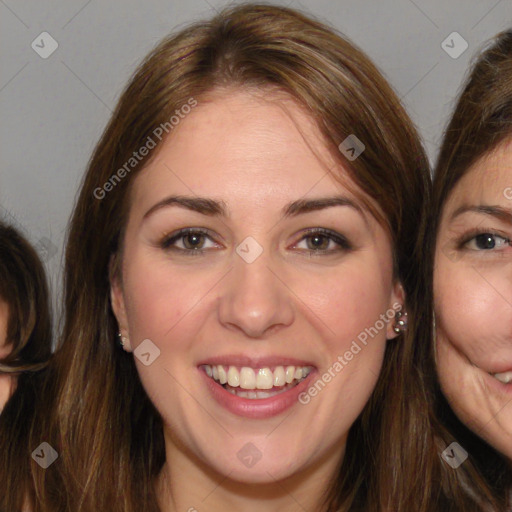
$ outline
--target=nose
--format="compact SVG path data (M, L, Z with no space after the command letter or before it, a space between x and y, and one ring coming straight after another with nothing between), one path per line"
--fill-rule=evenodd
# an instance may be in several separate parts
M292 324L294 319L293 294L277 271L271 268L271 258L269 258L268 251L264 251L256 260L249 263L234 252L234 263L232 269L223 281L223 286L219 300L218 315L220 323L229 329L243 332L247 337L256 338L262 338L270 333Z

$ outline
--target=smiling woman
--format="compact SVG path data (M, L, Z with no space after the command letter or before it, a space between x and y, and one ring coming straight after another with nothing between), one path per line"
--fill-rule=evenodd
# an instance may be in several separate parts
M210 21L198 23L163 41L142 63L124 92L90 162L72 218L66 253L65 321L61 343L55 357L55 391L40 435L61 455L36 481L37 510L110 511L244 510L329 510L417 512L463 509L455 502L440 509L438 454L433 448L421 375L412 364L415 351L427 346L429 329L417 329L425 315L422 309L421 235L429 191L428 164L415 130L392 90L364 54L332 30L290 9L259 5L246 5L225 10ZM198 103L101 201L95 192L191 97ZM298 399L304 391L315 397L306 403Z
M470 74L446 133L435 172L432 223L433 253L436 342L434 347L440 383L444 397L438 392L438 411L451 431L452 437L460 442L502 503L500 510L511 510L512 410L512 209L510 198L512 178L512 30L501 34L479 58ZM463 468L452 475L467 484L467 475Z

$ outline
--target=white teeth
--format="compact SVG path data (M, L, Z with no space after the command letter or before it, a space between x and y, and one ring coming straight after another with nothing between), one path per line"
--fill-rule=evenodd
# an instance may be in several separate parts
M499 373L493 374L494 377L501 382L507 384L511 382L512 382L512 371L508 371L510 372Z
M286 383L285 369L281 366L278 366L274 371L273 373L274 377L274 383L273 381L274 386L284 386Z
M262 368L264 369L259 369L256 378L256 389L271 389L273 386L273 380L274 380L272 372L269 368Z
M240 383L240 376L239 372L236 367L230 366L228 370L227 379L228 377L228 384L233 387L238 387Z
M256 389L256 377L255 373L253 369L248 367L242 367L240 374L240 387L243 389Z
M311 371L312 367L278 366L273 371L268 367L256 369L248 367L243 367L239 370L236 366L210 365L204 365L205 373L211 378L223 385L226 384L232 388L240 388L244 390L271 390L274 387L283 387L293 383L295 384L306 377ZM252 393L248 391L246 398L262 398L265 393L258 391L257 396L248 396ZM240 396L245 396L245 392L236 392Z
M217 368L218 369L219 381L222 385L223 384L227 383L227 375L225 370L223 366L222 365L218 365Z
M240 390L240 388L235 389L231 388L226 388L229 392L237 396L242 398L257 399L262 399L267 398L274 395L276 393L272 393L264 391L252 391Z

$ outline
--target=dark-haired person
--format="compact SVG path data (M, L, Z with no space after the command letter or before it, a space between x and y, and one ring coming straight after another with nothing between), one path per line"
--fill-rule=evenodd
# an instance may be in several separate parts
M439 394L439 415L450 429L454 440L468 453L470 459L480 469L480 477L489 484L502 504L500 510L512 510L512 252L512 29L500 34L478 58L467 80L445 134L435 172L433 202L432 236L435 241L434 266L434 288L436 333L435 354L440 383L444 397ZM468 478L464 463L451 475L466 485L477 478Z
M31 495L33 489L31 468L34 463L29 455L42 441L37 437L32 441L31 431L38 428L37 414L45 414L41 391L44 374L52 353L52 329L47 280L43 265L34 248L15 228L0 222L0 396L1 400L0 427L0 511L20 511L26 496Z

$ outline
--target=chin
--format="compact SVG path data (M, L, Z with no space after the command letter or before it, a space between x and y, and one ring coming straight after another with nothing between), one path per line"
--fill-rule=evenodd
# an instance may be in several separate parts
M225 465L219 465L217 461L214 466L210 466L215 471L223 475L230 480L236 482L243 484L256 484L261 485L274 484L278 481L289 478L301 472L301 466L290 465L289 461L263 460L263 458L251 465L246 466L237 459L234 464L231 458Z

